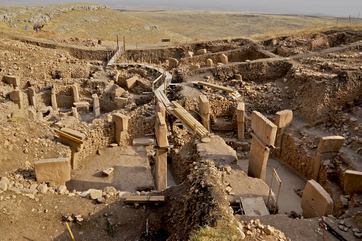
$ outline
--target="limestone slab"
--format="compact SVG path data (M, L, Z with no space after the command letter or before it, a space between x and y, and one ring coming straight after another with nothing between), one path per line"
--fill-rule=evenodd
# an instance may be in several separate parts
M135 76L126 80L126 85L128 89L131 89L136 85L138 78L139 77Z
M70 162L69 158L54 158L52 159L43 159L35 162L35 169L36 179L38 183L47 182L48 182L52 181L56 183L56 185L64 185L65 183L66 182L70 180Z
M134 138L132 142L132 145L135 146L145 146L154 145L155 143L155 142L154 138L150 137L143 137L141 138Z
M314 211L314 210L321 216L326 216L333 213L333 201L329 194L327 193L321 185L314 180L309 180L306 185L304 190L301 202L301 206L303 211L303 216L304 218L308 218L317 217L317 215Z
M241 198L241 200L244 210L246 216L261 216L270 215L269 211L268 210L262 197L243 197L245 198Z
M128 101L128 98L122 97L115 97L115 99L114 100L117 106L117 108L123 108L127 105Z

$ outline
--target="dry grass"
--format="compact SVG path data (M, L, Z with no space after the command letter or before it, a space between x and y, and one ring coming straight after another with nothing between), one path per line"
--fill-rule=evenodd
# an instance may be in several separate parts
M305 31L305 29L315 29L332 27L336 25L336 18L326 17L315 17L288 15L258 14L251 13L231 12L184 11L180 12L126 12L125 15L133 16L147 20L167 30L186 36L187 41L197 39L208 40L232 37L255 37L267 33L271 36L277 36L277 33L285 33L299 31ZM348 19L338 19L339 26L350 24ZM362 23L362 19L353 19L352 24ZM182 39L177 39L177 41L182 42Z
M31 11L24 11L15 18L12 24L6 24L0 21L0 26L2 31L15 33L43 38L55 37L60 38L67 38L71 37L100 39L104 41L115 41L116 35L125 36L128 43L138 43L151 44L160 43L161 38L170 38L173 43L181 43L204 40L211 40L225 38L244 37L248 37L259 40L280 36L299 34L315 31L321 31L333 28L361 28L362 19L352 19L352 26L349 26L349 19L338 19L338 26L336 26L337 19L329 17L315 17L288 15L258 14L254 13L203 11L155 12L122 12L114 9L106 8L106 9L94 11L88 11L84 9L62 13L55 17L44 27L44 31L37 33L33 33L31 24L22 21L31 16ZM10 11L20 11L18 8L14 7ZM24 31L26 24L30 30Z

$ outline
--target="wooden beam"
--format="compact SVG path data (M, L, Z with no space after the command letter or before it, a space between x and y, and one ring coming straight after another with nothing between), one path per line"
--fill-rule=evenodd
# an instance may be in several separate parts
M202 81L198 81L197 83L201 85L207 86L211 88L222 90L228 92L233 92L234 90L234 89L227 87L217 85L209 83Z
M128 196L126 199L126 203L161 203L165 202L165 196Z

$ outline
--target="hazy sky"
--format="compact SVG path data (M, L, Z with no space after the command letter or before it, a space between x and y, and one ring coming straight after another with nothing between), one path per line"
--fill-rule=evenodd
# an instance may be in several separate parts
M221 0L217 1L203 0L124 0L84 0L84 2L101 3L110 6L130 5L133 6L146 5L171 6L187 8L191 8L205 10L228 10L243 11L264 12L273 13L296 14L321 14L339 16L346 16L350 15L356 18L359 14L362 19L362 0L291 0ZM0 6L19 5L41 5L48 4L71 3L82 2L82 0L52 0L8 1L0 0Z

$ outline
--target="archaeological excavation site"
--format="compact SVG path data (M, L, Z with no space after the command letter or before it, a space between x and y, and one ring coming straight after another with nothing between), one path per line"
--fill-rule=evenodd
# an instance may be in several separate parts
M0 33L0 212L2 240L296 240L358 240L362 238L362 32L354 30L328 30L328 31L281 37L260 41L243 38L234 38L195 42L147 48L132 48L121 38L114 49L108 49L95 39L93 46L85 46L81 39L62 43L12 34Z

